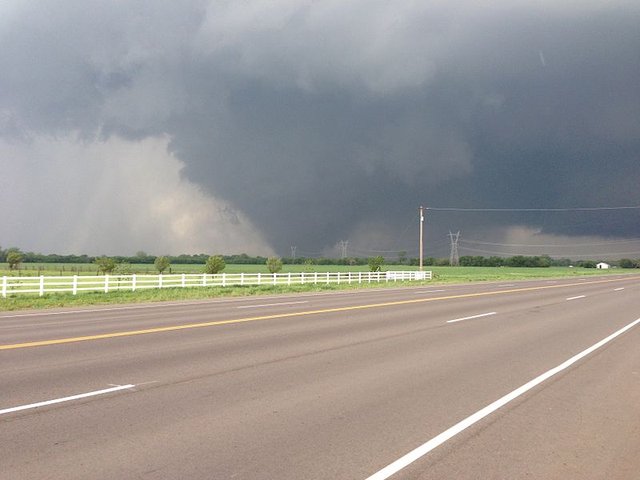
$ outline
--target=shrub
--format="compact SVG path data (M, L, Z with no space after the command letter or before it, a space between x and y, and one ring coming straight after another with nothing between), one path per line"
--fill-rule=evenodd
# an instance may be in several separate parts
M370 257L368 260L368 264L371 272L377 272L381 271L382 267L383 266L385 261L384 257L380 256L376 256L374 257Z
M116 263L114 259L104 256L102 257L96 258L95 262L94 262L97 266L99 272L106 274L113 272L116 267Z
M24 257L20 251L16 250L9 250L6 255L6 260L9 265L9 270L13 270L18 268Z
M205 273L210 274L216 274L224 270L226 266L224 259L221 255L217 255L213 256L209 256L205 264Z
M156 269L157 269L159 273L163 273L170 265L171 263L169 257L165 256L159 256L155 258L154 265Z
M132 268L130 263L126 262L121 262L116 265L116 266L114 273L121 275L130 275L132 272Z
M278 257L269 257L266 262L267 267L270 273L274 274L282 270L282 266L283 266L282 260Z

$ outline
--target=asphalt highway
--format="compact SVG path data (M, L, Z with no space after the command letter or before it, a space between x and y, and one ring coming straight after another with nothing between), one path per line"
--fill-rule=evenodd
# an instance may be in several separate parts
M617 276L382 289L340 292L32 312L0 312L0 479L394 479L637 479L640 464L640 276Z

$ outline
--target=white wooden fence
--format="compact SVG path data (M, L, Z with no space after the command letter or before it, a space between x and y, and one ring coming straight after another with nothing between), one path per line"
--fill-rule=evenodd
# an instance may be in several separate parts
M84 276L38 276L24 277L2 276L0 288L2 298L16 294L38 294L42 297L45 293L70 292L74 295L83 291L101 291L105 293L121 290L132 291L144 289L202 287L216 287L256 285L333 284L353 284L425 280L432 279L432 271L389 271L385 272L327 272L266 274L262 273L213 274L124 275Z

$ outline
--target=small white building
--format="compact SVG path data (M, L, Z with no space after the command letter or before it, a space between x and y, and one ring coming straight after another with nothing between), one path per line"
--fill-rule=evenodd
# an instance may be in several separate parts
M596 268L599 269L608 269L610 268L610 264L603 262L599 262L601 263L596 264Z

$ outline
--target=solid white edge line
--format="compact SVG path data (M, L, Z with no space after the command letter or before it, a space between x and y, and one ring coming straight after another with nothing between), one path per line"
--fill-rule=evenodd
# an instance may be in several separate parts
M481 314L451 320L449 320L445 323L453 323L462 321L467 320L479 318L494 315L498 313L496 312L490 312Z
M579 299L586 298L586 296L584 295L578 295L580 296L569 297L565 299L568 301Z
M137 385L129 384L91 392L75 395L57 399L9 408L0 410L0 415L11 413L19 411L51 405L74 400L110 393L122 390L134 388Z
M619 291L624 290L624 287L618 287L620 288L615 288L614 291Z
M640 317L634 321L583 351L577 354L556 367L544 373L464 419L430 440L367 478L366 480L385 480L399 471L422 457L440 445L502 407L558 373L566 369L575 363L640 323Z

